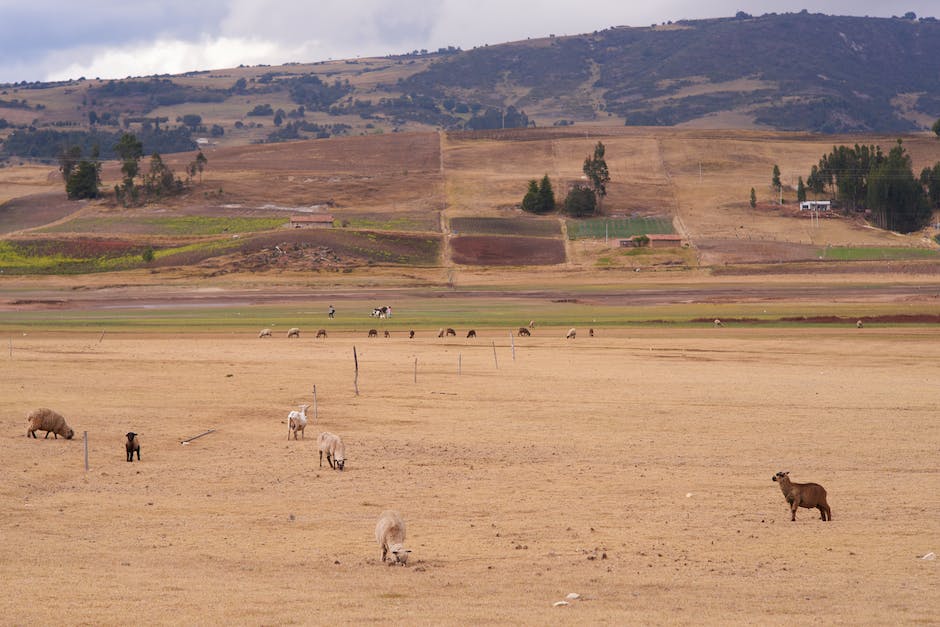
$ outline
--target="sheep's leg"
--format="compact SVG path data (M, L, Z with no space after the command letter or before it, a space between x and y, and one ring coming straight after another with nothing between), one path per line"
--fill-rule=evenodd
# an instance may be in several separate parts
M831 521L831 511L828 505L818 505L821 515L821 519L824 521Z
M385 563L387 554L388 548L387 546L383 544L382 549L382 562Z
M136 450L137 456L138 461L140 461L140 450L139 448Z
M329 452L327 454L327 460L331 469L335 469L333 461Z
M319 454L319 467L323 468L322 467L322 465L323 451L320 451Z

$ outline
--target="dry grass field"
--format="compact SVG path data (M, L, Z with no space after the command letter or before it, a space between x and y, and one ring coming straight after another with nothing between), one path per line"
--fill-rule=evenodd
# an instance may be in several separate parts
M5 624L307 624L311 623L486 624L934 624L940 614L940 561L918 558L940 550L940 428L936 390L940 375L940 331L932 327L761 329L727 327L606 329L565 342L562 328L535 328L532 338L515 338L515 360L505 331L481 330L477 340L435 338L436 329L374 341L351 331L332 333L326 340L256 337L256 331L145 334L35 331L15 339L0 361L0 429L4 470L0 488L0 614ZM795 481L820 481L828 490L834 520L824 524L814 510L800 510L794 523L772 474L788 469ZM407 521L411 562L404 568L382 566L372 533L380 511L397 508ZM79 436L73 441L25 438L27 410L45 404L64 413ZM342 435L348 447L344 473L318 467L315 435L323 429ZM318 418L301 441L287 441L287 411L311 399L316 384ZM125 462L123 433L140 433L142 462ZM82 436L88 431L90 470L84 471ZM353 345L359 357L358 397L354 390ZM571 591L582 596L568 606L552 607ZM179 441L212 428L216 431L185 446Z

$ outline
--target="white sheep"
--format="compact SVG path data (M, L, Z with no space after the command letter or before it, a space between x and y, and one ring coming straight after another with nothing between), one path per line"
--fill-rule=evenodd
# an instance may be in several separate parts
M310 407L306 404L302 404L300 407L300 411L294 410L290 412L288 416L289 430L289 435L288 439L290 439L290 433L292 432L296 441L297 435L299 431L303 437L304 435L304 430L307 424L307 419L306 410Z
M386 510L379 517L375 531L376 540L382 550L382 560L384 564L389 553L393 556L390 561L394 564L406 565L410 550L404 549L403 545L405 538L406 527L402 518L396 511Z
M29 424L27 432L27 437L31 436L37 438L35 433L38 429L46 432L45 437L46 439L50 433L53 433L56 439L61 435L67 439L72 439L74 436L74 431L66 422L62 415L48 408L40 408L32 411L26 416Z
M862 320L860 318L856 323L856 327L860 329L864 327L864 324Z
M287 334L288 339L289 338L295 338L293 337L299 338L300 336L300 329L295 327L294 328L290 328Z
M318 445L320 462L319 464L321 468L324 451L326 455L329 466L336 470L343 471L345 462L345 448L344 444L339 436L328 432L323 432L318 435Z
M258 338L272 337L272 330L269 328L265 328L260 331Z
M575 339L576 337L576 329L574 328L570 328L567 333L566 335L566 339Z
M721 320L716 318L714 321L714 326L717 327L723 327L723 324Z

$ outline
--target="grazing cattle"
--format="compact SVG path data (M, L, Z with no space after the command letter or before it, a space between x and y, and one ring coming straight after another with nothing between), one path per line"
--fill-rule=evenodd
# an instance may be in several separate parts
M324 329L319 329L316 334L316 338L318 339L327 337L327 331Z
M471 329L472 330L469 330L466 337L469 339L469 338L473 338L475 339L477 335L475 330Z
M519 327L517 334L519 336L530 336L531 334L528 328L524 327Z
M377 337L378 334L376 329L370 329L368 332L368 337L371 338Z

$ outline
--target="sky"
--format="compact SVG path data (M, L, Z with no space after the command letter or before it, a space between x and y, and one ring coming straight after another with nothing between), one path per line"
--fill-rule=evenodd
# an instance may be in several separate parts
M836 15L888 17L913 11L920 17L940 17L938 0L905 0L903 7L880 0L805 0L801 2L754 0L655 0L644 2L593 0L588 3L557 0L357 0L149 0L0 0L0 83L65 80L72 78L120 78L264 64L272 65L395 54L455 45L463 49L549 35L574 35L616 26L648 26L669 21L733 16L740 10L754 15L806 11Z

